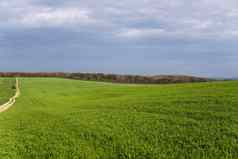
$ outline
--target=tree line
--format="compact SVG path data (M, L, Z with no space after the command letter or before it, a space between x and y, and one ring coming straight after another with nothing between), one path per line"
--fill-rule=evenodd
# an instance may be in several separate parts
M74 73L54 72L0 72L0 77L56 77L73 79L78 80L100 81L105 82L126 83L147 84L159 84L178 83L199 82L205 82L210 81L210 79L191 76L173 75L165 75L151 76L131 75L122 75L114 74L94 73Z

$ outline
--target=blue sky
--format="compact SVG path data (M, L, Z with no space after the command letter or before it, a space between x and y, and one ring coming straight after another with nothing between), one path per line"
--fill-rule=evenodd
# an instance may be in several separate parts
M124 0L41 0L0 0L0 71L58 71L81 72L97 72L131 74L187 74L200 76L219 77L238 77L238 47L237 43L238 39L238 0L232 0Z

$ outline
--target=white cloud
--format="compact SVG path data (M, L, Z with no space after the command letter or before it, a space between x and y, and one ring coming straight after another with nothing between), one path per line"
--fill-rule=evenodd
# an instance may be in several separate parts
M126 11L131 11L131 14L127 13L128 17L124 17L121 19L126 19L125 24L129 22L138 26L138 27L129 24L128 28L114 34L118 37L144 39L153 38L165 38L193 40L196 39L227 39L238 38L236 31L236 28L238 28L238 10L237 12L238 5L238 1L232 0L225 1L221 0L202 0L194 1L196 0L188 1L182 0L177 3L178 1L174 0L168 1L160 0L162 1L149 0L145 1L140 1L140 7L134 7L124 6L129 9ZM137 25L141 23L141 27ZM133 2L137 3L136 1Z
M229 11L228 10L227 16L230 17L238 17L238 9L233 9Z
M89 11L85 9L71 8L65 8L55 9L49 8L45 8L38 11L26 13L26 14L21 16L16 22L25 26L32 27L52 26L71 25L77 25L75 24L81 25L85 25L96 22L95 21L95 20L90 17L90 13Z
M164 30L162 29L139 29L133 28L131 29L125 29L119 32L118 32L114 34L118 37L133 38L146 38L151 37L158 38L162 35L164 34Z
M78 6L74 7L75 6L59 6L61 7L42 5L36 5L30 0L24 0L19 3L19 1L13 0L7 1L0 1L0 26L11 27L28 27L26 28L35 27L59 27L63 26L63 27L67 26L69 27L83 25L95 25L95 23L102 23L94 18L92 13L90 9Z
M36 27L69 27L77 30L83 27L94 32L100 31L106 34L111 33L117 37L124 38L142 39L157 38L180 38L193 39L232 38L237 38L236 28L238 28L238 0L189 0L191 1L183 0L130 0L118 0L103 0L99 1L93 0L80 0L82 1L73 0L52 2L51 0L2 0L0 3L0 27ZM58 5L48 5L49 2ZM101 30L95 30L99 25Z

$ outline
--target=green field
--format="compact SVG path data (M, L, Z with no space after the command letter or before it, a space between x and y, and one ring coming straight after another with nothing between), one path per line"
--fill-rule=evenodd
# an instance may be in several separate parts
M13 88L14 84L15 86L15 81L14 79L10 79L4 78L6 79L0 79L0 105L8 101L10 97L14 95L15 91Z
M207 159L238 159L238 82L222 82L191 84L153 85L132 85L103 83L51 78L23 78L20 79L21 89L21 95L17 100L15 105L5 112L0 114L0 158L7 159L9 158L14 159L76 159L80 158L93 159L97 158L106 159L130 158L139 159ZM2 95L4 91L12 89L7 87L10 81L4 81L6 86L1 86L0 94ZM5 97L13 92L9 91L8 95L3 95Z

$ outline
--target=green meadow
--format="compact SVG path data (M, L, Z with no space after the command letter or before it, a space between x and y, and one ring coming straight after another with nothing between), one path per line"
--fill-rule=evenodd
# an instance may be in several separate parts
M10 97L14 95L15 91L13 87L15 84L15 79L6 78L2 79L0 77L0 105L8 101Z
M111 159L238 159L238 82L234 81L185 84L153 85L115 84L99 82L91 82L74 80L51 78L19 78L20 84L21 95L13 106L5 112L0 113L0 158L7 159ZM2 103L15 93L11 85L14 85L15 79L0 79L0 102Z

